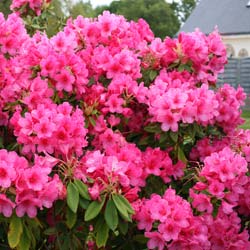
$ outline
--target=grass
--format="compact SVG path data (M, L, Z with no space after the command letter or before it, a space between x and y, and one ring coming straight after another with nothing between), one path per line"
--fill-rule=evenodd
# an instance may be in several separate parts
M242 118L245 119L245 123L243 125L239 126L244 129L250 129L250 110L244 110L242 113Z

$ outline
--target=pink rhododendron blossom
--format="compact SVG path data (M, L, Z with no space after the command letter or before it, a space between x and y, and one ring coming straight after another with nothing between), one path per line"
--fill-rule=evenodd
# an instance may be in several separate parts
M148 247L157 247L160 249L165 246L170 247L175 245L181 245L181 246L185 244L189 246L193 244L193 247L206 244L207 238L207 232L205 229L206 227L198 233L190 233L191 228L200 227L202 228L202 223L199 219L194 217L189 203L176 194L173 189L169 188L165 193L163 197L158 195L154 194L147 200L143 200L139 207L135 216L135 219L138 220L138 229L146 229L145 236L149 239L148 243ZM155 231L152 226L154 222L157 226L157 231ZM189 234L189 239L186 238L187 234Z
M6 217L10 217L12 215L13 209L15 206L15 205L11 200L7 198L5 194L0 194L0 212Z
M155 249L156 247L160 250L163 250L165 246L165 242L161 234L157 232L145 232L145 236L150 239L149 240L147 244L149 250L150 249Z

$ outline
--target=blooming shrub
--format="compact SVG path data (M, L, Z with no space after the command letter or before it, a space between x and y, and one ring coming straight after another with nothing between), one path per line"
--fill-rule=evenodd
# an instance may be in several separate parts
M49 1L26 1L13 1L12 8L15 12L6 19L0 13L0 188L0 219L3 226L0 231L2 245L12 249L155 249L187 250L250 249L249 235L250 195L249 163L250 159L250 131L236 128L243 123L240 110L246 96L241 87L236 89L226 84L220 87L216 87L217 75L222 72L227 61L225 48L217 30L206 36L198 30L191 33L181 33L175 40L167 37L164 41L155 37L146 22L142 20L127 22L124 17L105 12L96 19L90 19L80 16L74 20L69 19L64 29L50 39L46 34L37 31L33 36L29 35L20 17L31 12L40 15L42 10L49 5Z

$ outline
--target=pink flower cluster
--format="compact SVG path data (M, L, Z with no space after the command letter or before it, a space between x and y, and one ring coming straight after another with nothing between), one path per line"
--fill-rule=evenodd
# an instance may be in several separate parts
M239 112L238 111L246 96L240 86L237 90L226 84L216 92L209 89L207 84L202 84L200 88L194 86L194 80L192 75L175 72L171 72L169 73L164 70L162 70L147 92L149 111L152 117L152 121L161 123L161 127L163 131L173 130L175 133L178 129L178 123L186 123L191 124L195 122L204 126L217 123L227 132L232 130L242 123Z
M197 141L196 145L192 149L190 154L190 158L193 160L199 160L204 161L205 157L210 156L212 153L221 151L221 150L229 145L231 149L236 152L240 152L245 159L249 164L250 160L250 132L249 130L237 129L238 130L233 130L222 138L205 137L200 140Z
M224 213L228 214L232 213L232 209L238 206L239 196L249 191L247 189L249 182L249 178L246 174L248 171L247 162L241 155L234 153L230 148L226 147L224 149L218 152L212 153L211 156L206 157L204 161L204 166L200 172L199 177L202 181L196 183L196 185L190 191L190 197L193 199L192 204L194 208L201 212L206 212L211 213L213 210L212 199L215 198L221 201L221 207ZM208 194L203 192L203 191L207 190Z
M190 71L193 71L197 83L202 82L213 84L216 82L218 74L222 72L227 61L225 46L224 46L217 30L206 36L197 29L195 32L189 33L180 33L177 39L171 39L167 37L163 42L158 38L155 39L147 49L142 50L142 54L145 67L160 68L167 68L176 65L188 64L190 67Z
M88 151L81 160L76 165L74 172L75 177L86 182L88 177L95 181L89 186L89 193L94 200L100 197L100 194L110 189L116 192L123 192L130 202L138 199L138 193L142 187L145 187L147 178L151 175L160 176L165 183L170 182L172 177L177 179L183 176L183 170L185 166L184 162L179 161L174 165L167 151L163 151L158 148L153 149L149 147L143 152L138 149L135 144L126 142L120 134L116 133L109 129L106 129L104 133L99 135L99 141L95 143L95 147L100 149L96 151Z
M220 249L241 250L250 250L250 245L249 236L247 230L242 231L241 226L241 221L236 212L233 212L229 214L225 214L220 208L218 214L216 218L212 218L211 216L204 216L204 224L206 224L208 229L208 238L211 245L209 249L214 250Z
M43 7L46 4L48 4L52 1L50 0L13 0L11 6L11 10L15 11L19 11L23 6L29 6L29 8L33 10L36 14L36 15L40 15Z
M0 186L2 191L0 195L0 212L6 217L11 217L14 208L18 217L22 217L26 213L31 218L36 217L38 209L48 208L52 207L54 201L60 198L63 198L63 185L57 174L50 178L49 174L51 173L53 166L57 163L49 159L51 157L44 157L36 156L35 159L34 165L30 166L27 160L23 157L18 156L14 151L9 152L3 149L0 152Z
M149 249L154 249L156 248L160 250L166 249L209 249L210 244L207 238L207 228L199 217L194 217L192 211L190 204L175 193L175 190L169 188L162 197L155 194L152 195L149 200L146 199L134 205L136 212L135 218L138 222L138 228L145 231L145 235L149 240L147 245Z
M16 55L23 43L27 42L28 36L26 30L24 27L22 20L19 18L17 14L13 14L9 15L7 20L4 19L4 15L0 12L0 44L1 58L3 54L4 55L8 54L10 55Z
M73 106L66 102L58 106L54 104L46 106L41 104L30 112L25 113L24 117L21 116L20 111L15 113L11 120L11 125L13 126L15 135L19 144L23 144L23 153L47 152L51 154L53 153L57 156L61 155L64 156L76 155L80 156L82 153L82 148L87 145L86 135L88 130L84 128L84 119L82 111L79 109L73 110Z
M29 39L20 20L14 24L7 21L9 27L17 30L23 31L21 36L16 37L7 32L9 39L20 45L15 47L18 53L8 59L2 57L3 69L3 79L6 83L1 90L2 100L1 106L6 109L7 103L18 100L23 102L31 107L35 103L49 102L52 97L65 98L76 97L78 101L82 100L91 105L96 104L98 111L105 115L109 112L123 115L131 120L128 124L130 128L138 130L144 123L151 121L160 122L164 131L170 130L177 131L179 122L189 123L196 122L203 125L219 123L226 130L235 127L241 122L239 108L245 97L240 87L237 91L227 85L221 89L217 93L209 89L206 83L211 81L209 73L203 75L202 81L199 77L202 70L213 72L215 78L226 62L225 49L216 31L207 37L198 31L190 34L181 34L177 40L172 40L168 38L163 42L158 38L154 38L152 33L147 24L142 20L137 23L132 22L128 23L123 17L105 12L96 19L92 20L80 17L73 21L69 20L64 30L49 39L44 35L38 34ZM142 77L141 66L149 70L154 69L159 70L159 76L154 80L149 88L145 87ZM194 63L190 72L184 70L180 72L168 69L172 64L178 67L190 62ZM146 104L144 113L138 112L137 101L143 105ZM2 123L5 124L9 112L1 112ZM159 63L156 68L150 66L151 60L155 63L158 59ZM193 50L203 52L197 56ZM232 112L226 112L230 106ZM1 27L4 34L6 27ZM208 69L200 69L202 65ZM167 57L170 62L165 63Z

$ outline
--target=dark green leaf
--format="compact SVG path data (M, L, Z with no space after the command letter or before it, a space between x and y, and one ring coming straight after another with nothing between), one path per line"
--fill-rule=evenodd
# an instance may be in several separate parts
M9 245L11 248L15 248L19 243L21 238L21 236L23 232L23 228L21 218L17 217L18 216L13 216L10 221L9 229L8 234L8 241Z
M149 239L145 238L146 237L142 234L138 234L134 236L133 239L133 240L142 244L146 244L148 240Z
M137 143L140 145L148 145L149 141L148 143L149 139L149 137L145 136L147 137L144 137L140 138L139 142Z
M20 241L18 245L18 248L16 249L21 250L29 250L31 245L31 239L28 234L27 229L24 228L23 232L21 236Z
M67 233L68 232L68 228L64 221L59 221L56 225L56 230L63 233Z
M74 183L78 190L80 195L81 196L86 199L88 200L92 200L91 199L88 192L88 188L86 184L85 184L80 180L76 179L75 181L74 179Z
M157 124L151 124L151 125L144 127L144 129L146 132L153 133L160 133L161 131L161 129L159 125Z
M120 197L116 194L112 195L113 200L115 204L115 205L123 219L124 219L131 222L132 220L131 221L131 216L129 215L127 206L124 204Z
M149 77L152 82L156 77L157 75L157 71L153 70L151 70L149 74Z
M169 138L168 134L166 133L162 133L160 136L159 142L162 143L166 142Z
M72 212L76 213L77 211L78 206L79 202L79 193L78 188L73 184L75 183L70 182L67 187L67 203L68 207L72 210Z
M61 246L61 250L67 250L72 249L70 235L68 234L62 234L61 237L60 241L61 241L63 242Z
M179 146L178 149L178 159L185 163L187 163L187 159L183 151Z
M94 117L89 116L89 121L93 127L97 124L96 123L94 119L92 118Z
M109 200L107 203L105 210L104 215L105 220L110 229L114 231L117 227L118 223L118 215L116 207L113 201L114 200Z
M89 221L95 218L100 212L103 206L105 201L105 197L103 197L101 202L97 201L95 201L91 202L87 209L85 213L84 219L85 221Z
M119 194L117 194L117 195L123 204L126 206L128 213L133 214L134 214L134 210L131 206L131 205L127 199L123 196Z
M105 246L108 239L109 233L109 228L103 219L102 222L98 227L97 233L96 236L96 243L98 248L103 247Z
M118 228L119 227L120 232L124 235L126 235L128 230L128 223L121 220L119 222Z
M178 140L178 133L176 133L172 131L169 132L170 137L175 144Z
M56 228L54 226L53 228L49 228L44 231L43 233L46 235L55 235L57 232Z
M193 71L192 66L193 65L187 64L181 64L180 66L179 64L178 71L181 72L182 72L186 70L186 71L191 72Z
M69 229L70 229L75 225L77 217L77 213L72 212L72 210L68 208L66 214L66 223Z
M80 197L79 202L80 207L86 210L88 207L90 203L89 201L84 199Z

